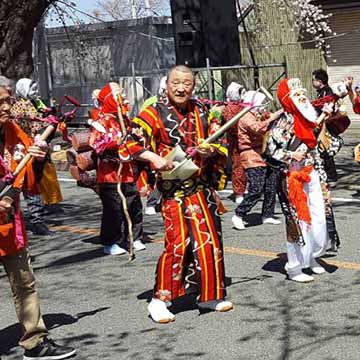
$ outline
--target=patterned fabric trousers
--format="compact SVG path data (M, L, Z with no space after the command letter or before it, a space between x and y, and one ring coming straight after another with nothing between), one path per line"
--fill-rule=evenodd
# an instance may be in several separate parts
M265 167L261 167L249 168L245 170L248 184L248 193L244 195L244 198L240 205L235 210L236 215L243 217L254 207L264 193L264 198L262 210L262 216L267 218L269 217L273 217L275 208L276 195L279 184L279 171L269 166Z
M325 167L325 163L324 159L319 156L315 158L315 162L314 166L319 176L320 180L321 187L323 195L325 207L325 212L326 220L328 235L330 239L332 247L340 247L340 239L337 231L334 213L332 205L331 195L328 183L327 173Z
M239 153L234 151L231 156L232 166L232 183L233 191L235 195L243 195L246 189L246 184L247 182L245 170L243 166L241 164L239 159L240 155Z
M31 224L35 224L44 223L45 221L45 209L43 201L41 195L37 194L33 194L25 192L23 192L24 198L26 202L28 211L28 217L29 221Z
M221 236L221 223L217 207L212 193L208 188L190 196L180 199L170 199L164 200L162 211L165 229L165 248L158 262L156 274L156 282L153 296L163 301L170 301L185 294L185 282L195 274L190 273L195 271L197 281L191 283L200 287L200 302L222 299L226 296L225 283L225 276L222 241ZM195 264L194 269L188 267L192 262Z
M328 181L333 182L337 182L338 180L338 176L336 167L334 159L334 156L330 156L326 154L323 155L323 160L324 168L326 172L328 180Z

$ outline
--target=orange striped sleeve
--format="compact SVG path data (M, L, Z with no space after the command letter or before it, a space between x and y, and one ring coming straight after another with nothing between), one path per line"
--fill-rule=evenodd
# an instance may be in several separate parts
M155 139L159 129L161 120L156 110L153 106L149 106L140 112L140 114L133 119L131 123L131 127L128 135L126 139L123 144L119 148L119 156L122 161L131 161L146 150L156 151L156 143Z

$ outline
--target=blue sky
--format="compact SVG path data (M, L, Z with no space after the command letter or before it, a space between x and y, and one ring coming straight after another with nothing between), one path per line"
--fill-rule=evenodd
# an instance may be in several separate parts
M91 12L94 8L96 3L96 0L71 0L78 5L76 6L81 10L83 10L87 12Z
M77 6L78 9L91 14L94 9L96 4L96 0L72 0ZM61 26L58 22L54 21L50 21L49 18L46 23L48 27L54 27ZM84 15L81 15L79 12L77 15L83 20L87 22L89 22L89 18Z

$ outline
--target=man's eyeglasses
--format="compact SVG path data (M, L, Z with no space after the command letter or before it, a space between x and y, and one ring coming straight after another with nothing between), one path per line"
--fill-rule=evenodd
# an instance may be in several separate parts
M16 100L15 98L11 97L6 97L4 98L0 98L0 107L1 107L6 104L8 105L12 105L15 104Z

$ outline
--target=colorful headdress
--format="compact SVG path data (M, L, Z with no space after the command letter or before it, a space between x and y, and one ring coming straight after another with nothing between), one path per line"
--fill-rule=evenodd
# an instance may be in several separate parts
M285 79L280 82L277 93L278 98L285 111L294 117L294 129L296 137L298 138L310 148L314 148L317 142L316 138L312 130L317 126L316 122L318 115L315 109L305 95L306 93L306 89L304 89L300 80L296 78L291 79Z

